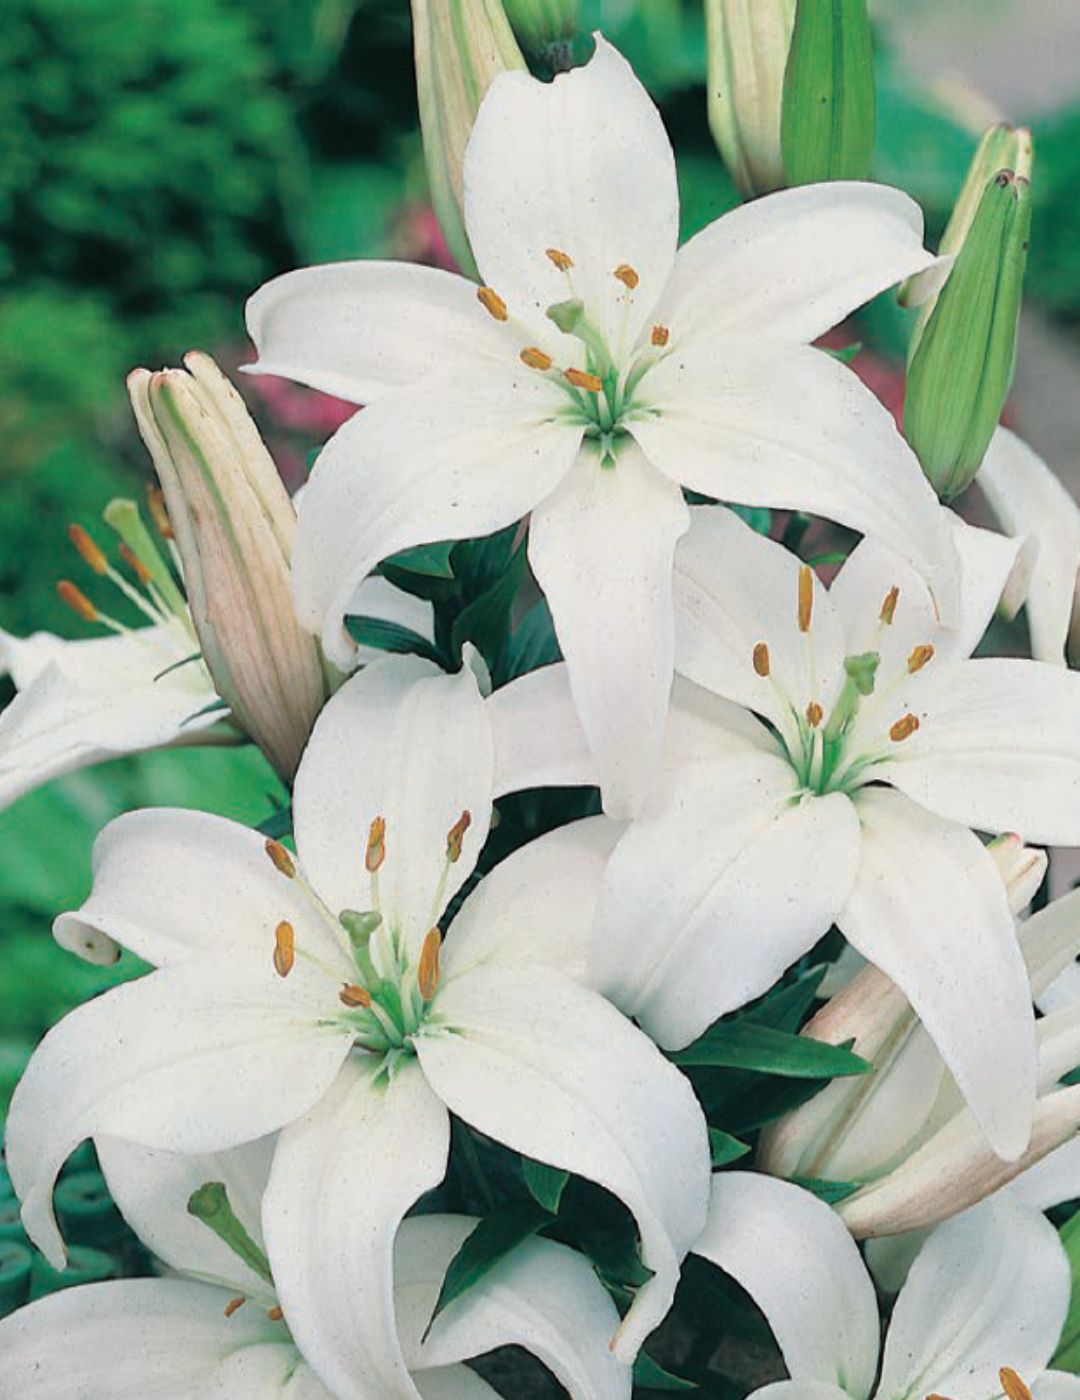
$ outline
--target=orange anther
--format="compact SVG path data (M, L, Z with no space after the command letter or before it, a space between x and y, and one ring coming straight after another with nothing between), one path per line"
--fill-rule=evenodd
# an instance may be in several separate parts
M275 928L275 944L273 956L273 961L276 972L283 978L288 976L294 964L295 956L295 939L293 926L287 921L282 920Z
M770 675L770 656L767 644L763 642L759 642L754 645L752 656L754 670L758 676L764 678Z
M894 618L900 591L898 586L894 585L887 594L883 602L879 616L880 622L891 625Z
M798 587L798 627L801 632L806 633L810 630L812 618L813 602L813 574L809 566L804 564L800 567Z
M565 377L570 384L591 393L601 393L604 384L598 376L575 368L571 368L564 371Z
M385 844L386 823L384 817L378 816L371 821L365 856L365 866L368 872L374 874L384 862L386 853Z
M498 321L505 322L508 318L508 310L505 302L492 288L484 286L477 289L477 298L492 317Z
M520 353L520 360L529 367L538 370L545 371L551 368L553 362L551 356L537 347L525 347Z
M68 535L75 548L85 563L97 574L104 575L108 573L109 566L104 554L82 526L72 523L68 528Z
M294 878L296 874L296 868L295 863L289 851L278 841L268 838L263 845L266 853L278 871L290 879Z
M357 984L344 984L339 994L339 999L345 1006L353 1009L357 1008L366 1009L372 1005L372 998L368 990Z
M918 730L920 723L918 717L912 713L908 713L892 725L889 731L889 737L894 742L901 742L905 740Z
M925 667L934 655L935 649L932 644L922 644L914 648L908 657L907 666L908 671L913 674Z
M812 728L817 728L820 724L823 718L823 710L821 705L817 701L812 701L807 704L805 715L808 725Z
M657 324L652 327L650 339L652 345L662 347L668 344L670 337L670 329L666 326L661 324Z
M548 258L559 270L565 272L570 270L574 265L573 259L567 253L555 248L549 248L545 250Z
M615 268L613 275L630 290L636 289L640 282L639 274L631 265L624 263Z
M99 615L94 605L75 584L67 580L60 580L56 586L57 592L62 601L83 620L89 622L95 622L99 620Z
M417 985L424 1002L430 1002L435 995L440 977L440 957L441 935L438 927L433 927L426 935L421 951L417 973Z
M447 859L452 863L456 863L461 856L464 837L471 824L471 813L466 809L449 831L447 837Z

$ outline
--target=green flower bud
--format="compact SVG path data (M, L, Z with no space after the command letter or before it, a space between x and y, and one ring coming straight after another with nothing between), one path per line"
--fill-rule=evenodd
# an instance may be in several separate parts
M785 71L795 15L795 0L706 0L708 115L713 137L740 193L751 197L781 188L785 184L781 139L781 112Z
M830 180L863 179L868 175L875 137L875 98L872 43L866 0L797 0L793 35L784 78L781 135L784 169L788 185L800 185Z
M943 500L951 500L965 490L975 476L998 422L1013 376L1018 320L1030 230L1031 202L1029 181L1010 170L1001 170L988 181L944 287L916 329L909 355L904 431L932 485Z
M505 0L508 18L519 40L531 54L541 55L550 52L553 47L563 47L572 39L578 24L579 7L578 0Z
M495 76L504 71L526 67L500 0L412 0L415 63L420 121L432 204L451 252L464 272L476 272L463 221L463 165L465 149L481 102Z

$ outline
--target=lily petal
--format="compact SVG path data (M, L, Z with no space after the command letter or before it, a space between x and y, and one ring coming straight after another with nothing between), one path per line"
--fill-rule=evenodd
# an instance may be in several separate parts
M877 1396L941 1393L959 1400L980 1400L999 1393L998 1370L1005 1363L1024 1376L1041 1373L1056 1348L1069 1304L1070 1286L1069 1263L1056 1231L1041 1215L1000 1196L939 1226L921 1250L898 1297L887 1336Z
M406 1361L413 1371L444 1366L509 1345L520 1345L542 1360L576 1400L630 1400L632 1371L613 1357L607 1344L619 1324L619 1315L588 1261L581 1254L547 1239L527 1240L498 1263L469 1293L453 1302L439 1315L424 1342L448 1265L478 1222L461 1216L426 1216L404 1221L396 1239L395 1264L397 1319Z
M599 35L591 61L544 84L517 70L497 76L482 104L466 151L464 166L465 221L472 250L484 279L505 297L512 314L541 324L550 305L579 296L611 345L629 347L658 299L674 264L678 227L678 195L674 156L658 111L626 60ZM545 253L550 248L570 256L574 265L569 279ZM641 279L637 291L623 284L614 273L627 264Z
M449 1152L449 1118L414 1063L402 1062L388 1079L375 1060L353 1057L343 1066L332 1088L308 1114L281 1133L263 1206L263 1225L278 1294L293 1333L312 1366L340 1400L367 1400L373 1395L415 1400L417 1393L403 1358L395 1317L393 1287L393 1242L403 1215L423 1193L442 1180Z
M1080 1136L1074 1136L1055 1149L1018 1176L1009 1186L1009 1195L1038 1211L1048 1210L1080 1196Z
M568 401L561 387L510 357L494 360L467 358L463 351L451 368L438 371L409 388L389 393L340 428L324 449L315 466L298 522L293 554L293 587L300 621L321 634L327 656L346 670L354 664L355 646L345 633L341 622L356 587L383 558L409 546L487 534L517 520L553 490L573 464L582 436L581 426L555 420Z
M822 351L774 340L719 338L669 353L641 381L651 412L626 424L654 465L677 482L712 497L749 505L800 509L818 514L873 536L913 564L928 581L944 621L951 622L958 609L956 554L947 517L888 412L850 371Z
M256 363L244 367L248 373L281 375L354 403L368 403L394 389L405 387L456 358L464 345L499 352L505 337L476 301L476 287L464 277L438 269L405 263L367 260L335 263L286 273L263 285L246 303L247 328L259 354Z
M1075 603L1080 562L1080 508L1053 472L1032 449L1008 429L998 428L986 453L977 480L1003 529L1011 536L1032 535L1038 542L1038 551L1027 595L1027 612L1034 658L1063 666Z
M683 1048L718 1017L763 993L795 959L807 951L827 930L849 896L859 864L859 824L849 800L841 793L799 802L791 767L774 755L747 753L681 770L667 779L616 847L606 873L590 951L588 979L665 1048Z
M422 1372L416 1379L416 1386L423 1400L500 1400L499 1393L478 1375L465 1366L458 1365L449 1367L433 1369Z
M689 526L690 516L678 486L652 467L633 441L619 450L615 466L603 465L597 453L584 451L559 488L532 512L528 556L550 606L576 705L601 774L606 811L614 817L630 817L639 808L660 755L670 695L673 656L672 563L676 542Z
M531 671L493 692L486 704L495 746L495 795L537 787L554 786L592 786L598 784L598 772L572 698L567 667L560 662Z
M624 1202L636 1218L642 1238L642 1258L654 1275L639 1291L612 1345L617 1358L628 1363L671 1305L681 1260L705 1224L709 1169L704 1120L687 1080L661 1056L653 1045L603 999L547 968L490 968L453 980L441 989L435 1004L438 1024L429 1022L415 1041L421 1065L431 1085L455 1115L515 1150L598 1183Z
M1034 1023L1027 977L1005 891L992 859L976 836L965 828L942 820L889 788L865 788L854 799L862 829L861 860L856 886L836 922L851 943L900 987L923 1022L992 1145L1007 1160L1022 1154L1031 1134L1036 1075Z
M1034 1379L1030 1387L1035 1400L1080 1400L1080 1376L1067 1372L1056 1370L1049 1370Z
M100 1132L180 1153L217 1151L264 1136L306 1111L327 1089L349 1049L351 1033L321 1023L326 1009L325 980L299 957L287 980L275 974L268 951L265 959L181 963L118 987L74 1010L49 1031L35 1052L13 1096L4 1132L7 1166L23 1207L24 1228L56 1267L63 1267L64 1249L51 1208L52 1187L58 1171L75 1145Z
M398 589L382 576L373 575L361 581L347 606L347 614L373 617L405 627L430 641L434 641L434 611L431 603ZM367 664L383 658L387 654L379 648L361 646L357 648L356 658L359 664Z
M878 1362L879 1322L874 1287L852 1238L833 1211L806 1190L765 1175L746 1172L725 1172L714 1176L708 1222L693 1251L727 1272L747 1291L764 1314L776 1338L793 1381L838 1387L855 1400L865 1400L872 1386Z
M810 342L846 318L849 313L898 281L930 266L935 260L922 246L923 218L916 203L898 189L870 183L830 182L786 190L743 205L703 229L679 251L673 276L656 318L671 326L676 343L696 336L755 335Z

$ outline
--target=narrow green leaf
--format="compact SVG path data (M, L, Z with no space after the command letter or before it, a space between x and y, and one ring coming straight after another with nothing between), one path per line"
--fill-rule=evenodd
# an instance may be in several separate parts
M547 602L542 599L529 610L511 635L506 649L503 682L507 682L528 672L559 661L562 657Z
M732 1135L720 1129L709 1127L708 1129L713 1169L720 1168L739 1159L751 1151L750 1147Z
M480 1281L515 1248L533 1235L552 1219L551 1213L534 1201L504 1203L482 1219L462 1245L448 1267L428 1328L445 1308Z
M772 510L766 507L751 507L734 504L729 504L728 508L737 515L757 533L768 537L772 524Z
M836 348L823 347L828 355L845 365L850 365L861 352L863 348L862 342L855 342L847 346Z
M229 705L225 700L218 698L208 703L190 715L186 717L182 724L186 725L197 719L213 713L221 713L229 711Z
M292 835L293 823L292 808L290 804L273 812L257 825L257 830L265 836L275 840L279 840Z
M455 654L459 654L462 647L467 641L476 646L492 670L501 656L508 641L511 610L525 570L526 552L524 547L519 547L502 576L461 611L454 623L451 636Z
M863 1183L838 1181L811 1177L792 1177L792 1182L815 1195L824 1202L831 1205L839 1203L859 1190Z
M748 1021L793 1033L799 1029L807 1012L814 1000L827 969L824 964L810 970L788 985L782 985L771 990L755 1005L740 1012L739 1021Z
M635 1386L670 1392L677 1391L682 1392L698 1390L696 1384L674 1375L663 1368L644 1352L640 1352L634 1364L633 1377Z
M536 1161L527 1157L522 1157L522 1166L525 1183L534 1199L538 1204L553 1215L557 1215L563 1192L569 1179L569 1172Z
M722 1022L713 1026L695 1043L670 1057L679 1067L704 1066L746 1070L792 1078L832 1078L868 1073L874 1067L843 1046L836 1046L743 1021Z
M1080 1211L1061 1227L1060 1238L1069 1260L1071 1275L1071 1301L1057 1349L1050 1364L1052 1368L1076 1373L1080 1371Z
M394 654L414 654L443 665L443 659L435 646L420 634L402 625L380 618L364 615L348 615L345 620L347 632L358 644Z
M389 566L394 569L433 578L450 579L454 577L450 556L457 542L453 540L419 546L394 554L384 561L384 566Z

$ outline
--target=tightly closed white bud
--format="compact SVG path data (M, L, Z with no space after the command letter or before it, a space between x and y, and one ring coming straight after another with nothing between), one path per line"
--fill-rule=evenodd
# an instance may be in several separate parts
M500 0L412 0L415 63L419 112L432 204L451 252L463 272L475 271L463 221L463 167L465 150L480 104L494 78L504 71L526 67Z
M261 748L282 777L290 781L327 692L317 641L297 624L292 603L288 570L296 514L273 463L241 398L210 357L197 352L185 356L185 370L135 371L128 378L129 394L142 438L153 458L183 566L191 614L203 655L217 690L237 722Z
M784 78L795 13L795 0L706 0L708 109L710 128L721 154L740 192L748 197L780 189L785 184L781 137L781 118Z

